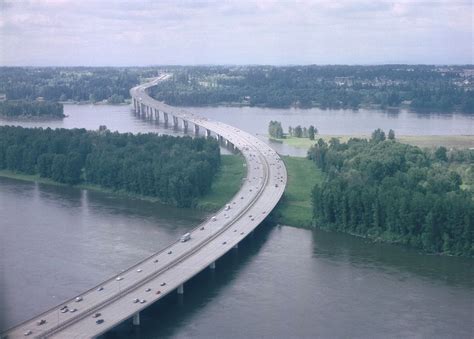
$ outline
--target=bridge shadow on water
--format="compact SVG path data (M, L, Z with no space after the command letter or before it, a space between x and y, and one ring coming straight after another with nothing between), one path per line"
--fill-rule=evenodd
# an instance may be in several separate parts
M267 240L270 233L275 224L270 221L264 221L255 231L240 242L238 249L232 249L217 261L215 271L207 268L184 284L184 295L178 295L176 290L172 292L140 313L141 326L134 326L130 318L99 338L106 339L137 338L137 339L171 337L194 315L214 300L225 287L230 286L240 273L252 260L258 253Z

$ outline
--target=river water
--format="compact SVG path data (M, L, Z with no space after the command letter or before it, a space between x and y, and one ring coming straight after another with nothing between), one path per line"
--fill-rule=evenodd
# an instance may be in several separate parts
M174 293L142 313L142 326L135 328L128 321L104 337L111 338L153 338L160 337L239 338L262 337L285 338L321 337L326 338L408 337L427 338L472 338L474 333L474 261L470 259L424 255L404 248L383 244L368 244L364 240L345 235L298 229L286 226L261 225L253 237L248 238L239 248L218 261L216 272L205 270L185 286L185 295L181 298ZM153 203L73 188L52 186L0 178L0 329L9 327L94 285L170 243L205 217L202 213L166 207ZM25 126L80 127L95 129L103 123L111 130L138 132L156 131L156 127L134 118L126 106L65 106L69 118L56 122L20 123ZM255 133L264 133L255 115L236 124L217 107L205 111L210 117L234 124ZM453 131L461 134L466 125L473 124L470 117L456 117L462 121ZM435 124L441 129L445 117ZM435 129L432 134L444 134ZM295 125L305 122L296 119ZM10 121L2 124L21 124ZM410 123L398 121L402 125Z
M269 142L266 136L268 132L268 124L270 120L276 120L281 122L286 133L288 127L297 125L306 126L313 125L317 127L320 134L329 135L369 135L374 129L381 128L385 130L394 129L397 135L474 135L474 115L456 114L419 114L406 111L344 110L298 109L274 109L251 107L186 107L187 110L215 120L224 122L256 135L266 142L270 143L273 148L281 154L297 156L306 156L306 150L275 142ZM69 116L63 120L22 122L0 119L0 125L13 124L28 127L75 128L98 129L100 125L105 125L113 131L139 133L154 132L180 135L172 129L166 129L161 125L152 125L146 121L138 119L130 112L130 106L89 105L65 105L65 114Z

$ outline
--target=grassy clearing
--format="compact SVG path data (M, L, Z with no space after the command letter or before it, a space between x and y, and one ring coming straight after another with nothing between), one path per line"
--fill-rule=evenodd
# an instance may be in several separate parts
M311 196L312 189L316 183L320 183L323 179L324 175L315 165L312 161L305 158L284 156L283 158L288 172L288 183L283 198L278 207L276 212L279 217L278 221L283 224L302 227L307 227L311 226L312 215Z
M474 135L456 135L454 136L403 136L397 137L397 140L402 143L405 143L423 148L434 148L438 147L443 146L449 149L454 148L462 149L474 147Z
M474 135L434 136L397 136L396 140L400 142L424 148L435 148L441 146L448 148L456 148L461 149L470 148L474 148ZM315 142L306 138L287 137L283 139L274 139L275 141L284 143L297 148L309 149ZM343 142L345 142L354 137L363 138L370 138L370 135L316 135L316 139L321 138L327 142L332 138L336 138Z
M240 188L242 181L246 174L246 167L244 167L245 161L241 155L221 155L221 167L219 172L214 180L210 192L203 197L199 199L197 208L208 211L218 210L224 206L237 192Z

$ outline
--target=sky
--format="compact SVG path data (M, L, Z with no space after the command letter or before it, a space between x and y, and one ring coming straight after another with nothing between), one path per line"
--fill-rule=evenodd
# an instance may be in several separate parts
M416 64L473 64L473 29L473 0L284 0L195 1L173 0L0 0L0 66L137 66L160 65L239 64L269 64L273 65L306 64L379 64L401 63Z

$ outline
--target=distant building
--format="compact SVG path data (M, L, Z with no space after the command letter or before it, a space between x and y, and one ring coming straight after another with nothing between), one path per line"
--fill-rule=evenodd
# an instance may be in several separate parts
M340 86L344 85L348 86L352 86L353 82L353 78L351 77L335 77L335 83Z
M43 99L45 98L43 97L37 97L36 100L37 101L41 102L46 100Z
M2 93L0 93L0 102L6 101L7 99L6 94Z

